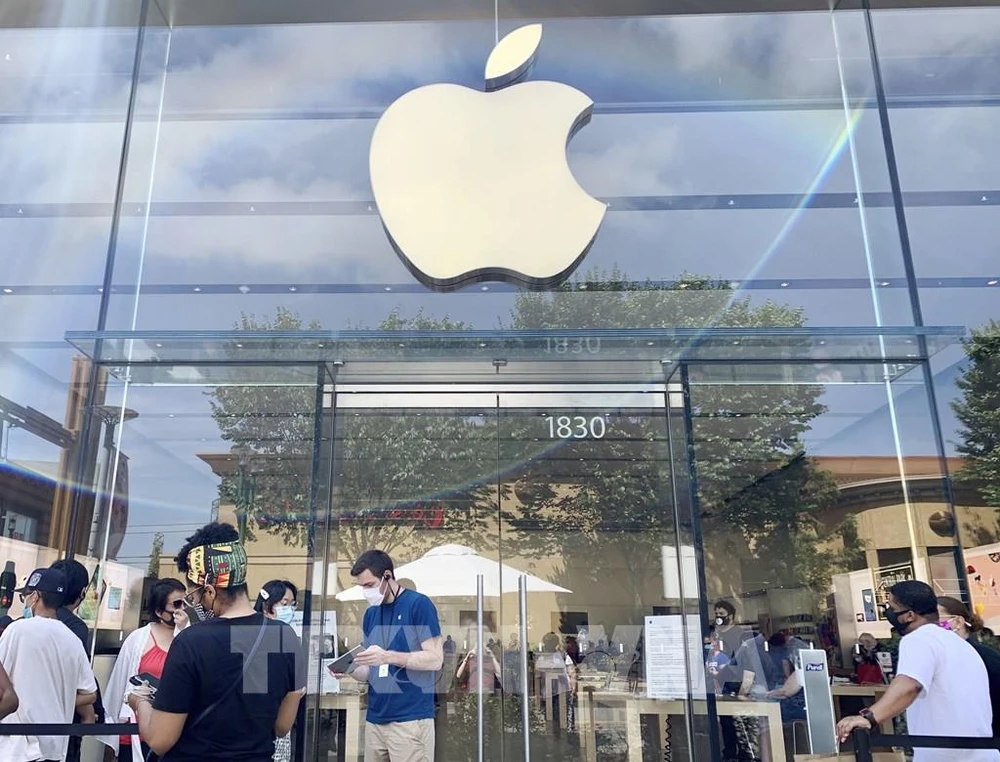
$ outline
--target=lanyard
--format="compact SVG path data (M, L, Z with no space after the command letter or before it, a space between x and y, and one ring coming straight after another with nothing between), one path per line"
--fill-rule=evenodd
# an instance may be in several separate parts
M398 601L402 596L405 588L399 587L392 603L387 606L384 604L379 606L379 627L378 644L383 650L390 651L390 645L395 635L391 631L395 606ZM389 607L389 628L386 627L384 619L384 610Z

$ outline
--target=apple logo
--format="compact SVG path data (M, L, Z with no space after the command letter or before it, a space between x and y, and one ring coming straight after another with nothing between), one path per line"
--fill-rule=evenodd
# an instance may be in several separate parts
M369 156L371 184L381 220L394 249L420 282L440 291L487 280L506 281L532 288L549 288L563 281L586 256L606 212L606 205L588 194L575 180L567 163L566 146L575 133L589 122L594 102L574 87L551 81L521 82L533 64L543 31L540 23L518 28L498 43L490 55L485 68L486 93L445 82L421 87L402 95L387 108L374 129Z

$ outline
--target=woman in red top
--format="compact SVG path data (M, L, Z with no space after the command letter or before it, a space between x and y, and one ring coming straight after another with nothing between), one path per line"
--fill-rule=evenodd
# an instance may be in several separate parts
M165 578L154 583L149 592L147 611L151 618L150 624L135 631L124 641L108 684L108 690L104 696L108 721L135 722L134 714L124 701L130 676L146 673L160 679L167 654L176 634L188 626L188 618L183 607L185 585L174 578ZM137 735L100 738L104 743L116 751L119 762L128 762L129 747L133 762L156 758Z

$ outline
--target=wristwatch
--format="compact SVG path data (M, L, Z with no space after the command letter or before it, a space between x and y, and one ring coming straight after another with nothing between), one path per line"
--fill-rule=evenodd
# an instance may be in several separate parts
M870 709L866 708L859 711L859 716L867 720L872 730L876 730L880 727L873 713Z

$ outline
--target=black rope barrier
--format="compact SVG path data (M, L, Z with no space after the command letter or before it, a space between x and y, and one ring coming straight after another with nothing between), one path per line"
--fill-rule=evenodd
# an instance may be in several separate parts
M923 748L975 750L1000 749L1000 738L980 737L955 737L908 735L874 734L865 729L855 729L852 734L854 745L856 762L872 762L873 756L872 749L884 747L910 749Z
M64 724L30 723L6 724L0 722L0 736L105 736L138 735L138 725L125 723L115 724L88 723Z

